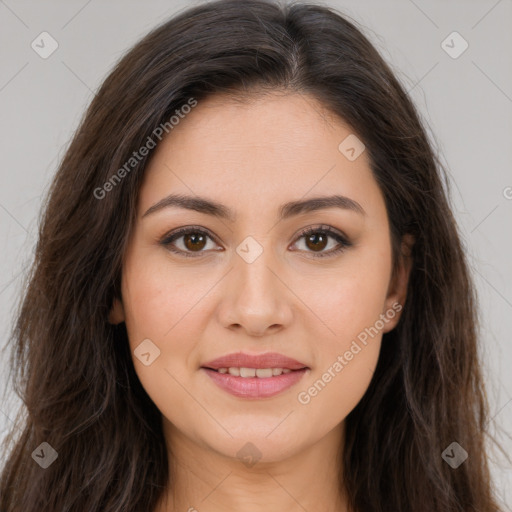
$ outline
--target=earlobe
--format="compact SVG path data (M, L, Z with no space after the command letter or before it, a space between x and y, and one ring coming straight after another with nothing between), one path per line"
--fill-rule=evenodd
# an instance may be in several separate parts
M412 248L415 242L414 237L410 234L405 234L402 239L401 248L401 260L397 271L389 286L388 293L385 304L385 311L382 313L390 318L382 332L389 332L396 326L400 318L406 299L408 283L413 262L412 255ZM388 315L389 312L393 312L392 315Z
M112 307L109 313L108 318L109 323L116 325L125 321L125 317L123 305L120 299L114 298Z

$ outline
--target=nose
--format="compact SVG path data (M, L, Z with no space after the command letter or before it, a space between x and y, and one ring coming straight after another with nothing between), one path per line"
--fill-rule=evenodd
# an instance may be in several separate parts
M260 337L276 333L285 328L291 323L293 315L292 302L294 295L286 285L282 270L276 261L270 248L265 248L258 258L250 263L237 254L234 255L233 267L226 277L226 283L218 313L221 322L224 327L233 330L243 331L250 336Z

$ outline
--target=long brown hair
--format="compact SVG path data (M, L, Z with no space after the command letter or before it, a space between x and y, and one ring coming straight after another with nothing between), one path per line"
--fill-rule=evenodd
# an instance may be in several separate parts
M44 206L33 266L29 273L12 336L11 366L15 388L24 404L9 438L9 455L0 480L0 511L5 512L66 511L137 512L154 509L168 481L169 467L160 413L141 385L133 367L124 324L112 326L107 318L114 297L119 295L123 253L134 222L139 187L150 153L128 169L125 164L190 97L199 102L211 94L276 90L310 94L345 121L366 145L373 173L385 197L391 230L395 270L402 235L414 235L413 262L403 315L396 329L384 335L376 372L364 397L346 419L346 441L339 459L351 507L358 512L449 512L463 511L494 512L500 509L494 498L486 454L489 414L478 355L476 299L461 241L449 204L446 174L431 147L418 112L384 60L355 24L327 7L297 3L282 5L262 0L226 0L193 7L154 29L121 59L93 99L57 171ZM453 469L441 455L455 441L469 454L468 460ZM45 441L59 454L45 470L36 463L32 453Z

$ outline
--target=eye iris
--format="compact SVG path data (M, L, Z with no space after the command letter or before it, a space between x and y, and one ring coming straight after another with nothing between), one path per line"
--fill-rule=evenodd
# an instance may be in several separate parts
M327 239L328 238L325 234L321 233L315 233L308 235L306 238L306 242L307 246L311 249L317 249L321 250L325 248L326 247ZM320 247L318 244L317 246L319 238L323 240L320 243ZM314 242L312 246L311 247L310 242Z
M187 249L194 250L199 250L203 249L205 245L205 241L206 237L204 235L197 233L191 233L184 235L184 242ZM199 241L199 246L195 244Z

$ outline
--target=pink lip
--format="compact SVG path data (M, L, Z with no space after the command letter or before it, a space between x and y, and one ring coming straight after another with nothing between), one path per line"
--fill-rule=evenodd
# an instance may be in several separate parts
M238 367L242 367L259 369L268 368L287 368L291 370L300 370L308 366L296 360L275 352L263 353L265 354L251 355L240 352L226 355L206 363L201 366L204 368L217 369L221 368Z
M252 377L247 378L230 375L229 373L223 374L209 368L201 368L206 372L213 381L221 388L235 396L245 398L268 398L278 394L284 391L292 386L300 380L307 370L307 368L292 371L288 373L266 378Z
M240 352L230 354L216 359L202 365L201 369L206 372L213 381L221 388L235 396L245 398L268 398L283 392L298 382L309 368L304 364L296 360L275 352L254 355L246 354ZM266 378L252 377L247 378L234 376L227 373L223 374L216 371L220 368L228 368L230 367L262 369L267 368L281 368L293 370L288 373Z

